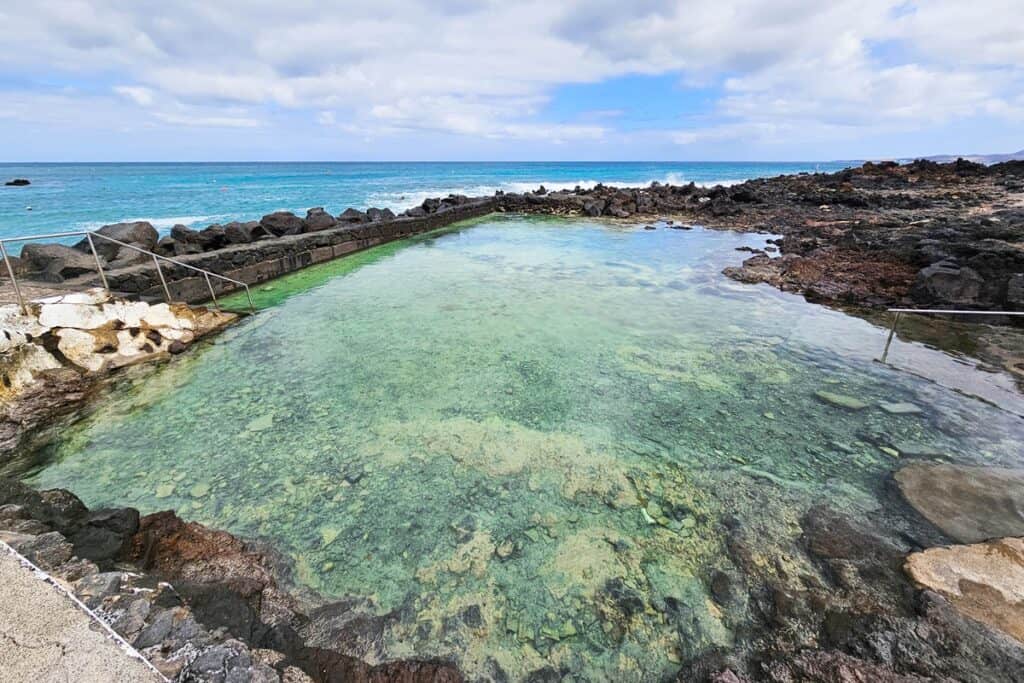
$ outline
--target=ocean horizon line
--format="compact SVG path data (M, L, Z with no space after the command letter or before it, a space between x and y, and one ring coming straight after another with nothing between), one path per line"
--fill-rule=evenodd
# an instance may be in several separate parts
M755 159L721 160L631 160L627 161L601 160L501 160L380 160L365 161L345 160L257 160L249 161L237 160L208 160L202 161L180 160L92 161L0 161L0 166L57 165L173 165L180 164L203 165L284 164L336 164L359 165L416 164L422 165L437 164L481 165L490 164L529 164L544 165L563 164L586 165L675 164L800 164L821 163L825 164L848 163L863 163L866 159L809 159L787 160ZM893 157L893 161L912 157Z

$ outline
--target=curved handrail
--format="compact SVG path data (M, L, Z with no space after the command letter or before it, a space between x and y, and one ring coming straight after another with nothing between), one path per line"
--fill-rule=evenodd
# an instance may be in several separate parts
M244 288L251 312L256 313L249 286L241 281L173 259L94 231L71 231L19 237L0 238L0 251L23 313L28 312L16 277L6 249L6 243L32 241L80 236L85 236L97 265L98 272L104 288L109 294L110 290L103 268L102 262L95 248L94 238L99 238L152 257L155 269L160 279L167 303L172 303L170 292L159 262L164 261L203 274L215 309L221 311L210 278L211 276Z

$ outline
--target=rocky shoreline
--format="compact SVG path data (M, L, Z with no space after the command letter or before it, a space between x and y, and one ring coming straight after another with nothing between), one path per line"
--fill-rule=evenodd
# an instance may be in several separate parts
M0 307L0 466L6 465L20 454L29 453L60 425L60 420L87 406L106 380L123 368L146 365L182 353L193 343L224 328L238 319L236 314L180 304L151 304L112 297L101 289L43 298L29 303L25 313L15 304Z
M279 212L255 222L190 230L179 226L162 240L148 223L104 227L111 237L232 274L249 267L257 280L354 250L493 211L657 221L657 229L685 229L691 225L777 234L782 237L725 274L744 282L763 282L826 303L879 307L901 304L1019 311L1024 294L1024 164L916 163L904 166L873 164L835 174L787 176L716 188L653 186L639 189L609 188L430 200L401 216L351 209L336 217L314 208L303 218ZM818 505L799 518L796 541L780 540L787 563L763 556L757 526L726 518L719 530L735 570L701 577L717 605L745 604L750 618L736 627L736 645L681 662L678 681L1012 681L1024 680L1024 545L1024 472L940 464L908 458L871 514L853 514ZM176 681L456 681L464 678L451 662L391 659L382 644L389 622L403 619L402 613L379 615L364 597L328 601L294 586L291 565L269 546L181 520L171 510L144 516L129 508L89 511L70 491L35 491L12 479L0 479L0 539L64 582L164 673ZM232 322L203 309L111 301L97 292L34 304L28 321L12 308L4 313L5 399L0 448L10 454L28 452L42 432L87 403L113 369L177 355L191 342ZM90 278L96 263L79 248L44 244L17 264L22 273L64 282ZM154 286L144 268L116 250L102 251L120 290L144 294ZM609 592L612 608L632 615L635 598L624 589ZM573 673L547 668L532 672L529 681L558 681ZM508 680L498 667L489 680Z
M167 678L184 682L280 682L289 683L351 681L462 681L455 667L444 662L406 661L369 664L362 660L379 643L381 618L367 613L352 601L331 602L305 614L299 599L279 586L277 576L289 572L286 562L266 547L241 541L227 533L185 522L169 511L143 516L132 508L90 510L68 490L36 491L12 479L0 479L0 539L45 571L68 585L74 594L138 650ZM339 650L307 646L306 640L337 640Z
M629 220L662 220L665 228L705 227L779 235L772 246L725 272L730 277L748 283L764 282L819 302L880 308L894 305L985 310L1022 310L1024 301L1024 162L1014 161L988 166L960 160L945 165L923 160L908 164L872 163L830 174L802 174L752 180L731 186L700 187L654 184L641 188L597 187L554 192L542 188L521 194L499 192L490 197L451 196L429 199L397 216L387 209L347 209L335 217L318 206L302 217L288 212L275 212L256 221L215 224L198 231L179 225L162 238L150 224L142 222L104 226L98 233L253 284L360 249L493 212L513 212ZM85 241L72 247L54 244L28 244L14 266L25 276L42 281L80 284L95 278L96 265ZM144 255L101 240L96 245L115 291L159 297L159 280ZM176 299L195 303L209 299L205 284L188 271L170 266L164 270ZM1007 318L992 320L1007 325Z
M738 633L733 649L713 649L682 665L676 680L733 683L752 681L877 681L905 683L929 680L1018 681L1024 668L1024 601L1020 587L1024 572L1023 471L997 471L912 460L897 472L880 509L857 518L818 504L799 519L800 534L786 552L786 564L764 561L756 526L726 519L721 532L736 573L715 570L703 578L718 605L748 603L750 620ZM171 510L142 517L133 508L89 510L68 490L36 491L12 479L0 479L0 539L61 581L169 678L178 681L443 681L462 681L463 676L450 661L388 660L382 640L390 621L403 619L402 613L376 615L367 601L355 597L329 602L293 586L290 564L265 544L250 542L180 519ZM531 673L529 681L559 681L573 672L547 668ZM611 599L627 602L636 599L624 588ZM487 680L508 680L498 668Z

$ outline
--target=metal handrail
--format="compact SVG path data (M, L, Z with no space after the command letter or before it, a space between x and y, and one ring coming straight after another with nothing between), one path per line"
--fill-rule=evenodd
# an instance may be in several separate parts
M160 267L160 260L203 274L207 286L215 309L221 311L210 277L226 281L241 287L245 290L251 312L256 313L249 286L244 282L164 256L94 231L71 231L66 232L17 237L0 238L0 252L13 285L22 312L27 314L27 308L6 248L7 242L21 242L81 236L85 236L97 265L98 272L103 286L107 293L111 293L101 260L95 247L94 238L99 238L152 257L154 266L159 277L167 304L172 302L170 292L164 275Z
M926 309L891 308L886 311L895 314L882 355L879 361L885 364L889 352L890 346L894 337L901 315L905 313L912 314L928 314L935 315L940 314L963 315L981 315L1024 316L1024 312L1016 311L988 311L966 310Z

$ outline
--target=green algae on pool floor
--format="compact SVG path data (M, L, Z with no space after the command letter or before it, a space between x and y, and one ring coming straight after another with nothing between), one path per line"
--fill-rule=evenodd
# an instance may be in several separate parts
M39 487L69 486L90 505L132 504L146 512L175 507L184 517L274 543L294 559L298 580L328 597L365 596L378 612L398 614L386 631L387 657L452 657L473 678L487 678L497 667L516 681L545 666L573 671L579 680L658 680L707 648L732 644L747 612L743 600L717 603L708 586L714 571L734 572L721 544L723 520L755 521L765 529L763 553L768 557L807 506L823 499L845 509L870 509L889 472L911 453L968 462L1012 464L1019 458L1020 419L998 408L873 362L885 332L863 321L769 289L732 283L719 272L739 259L736 247L763 245L762 236L503 217L396 244L275 282L264 293L268 307L207 347L114 394L109 404L52 444L33 480ZM953 363L938 352L904 343L899 350L907 359L942 367Z

